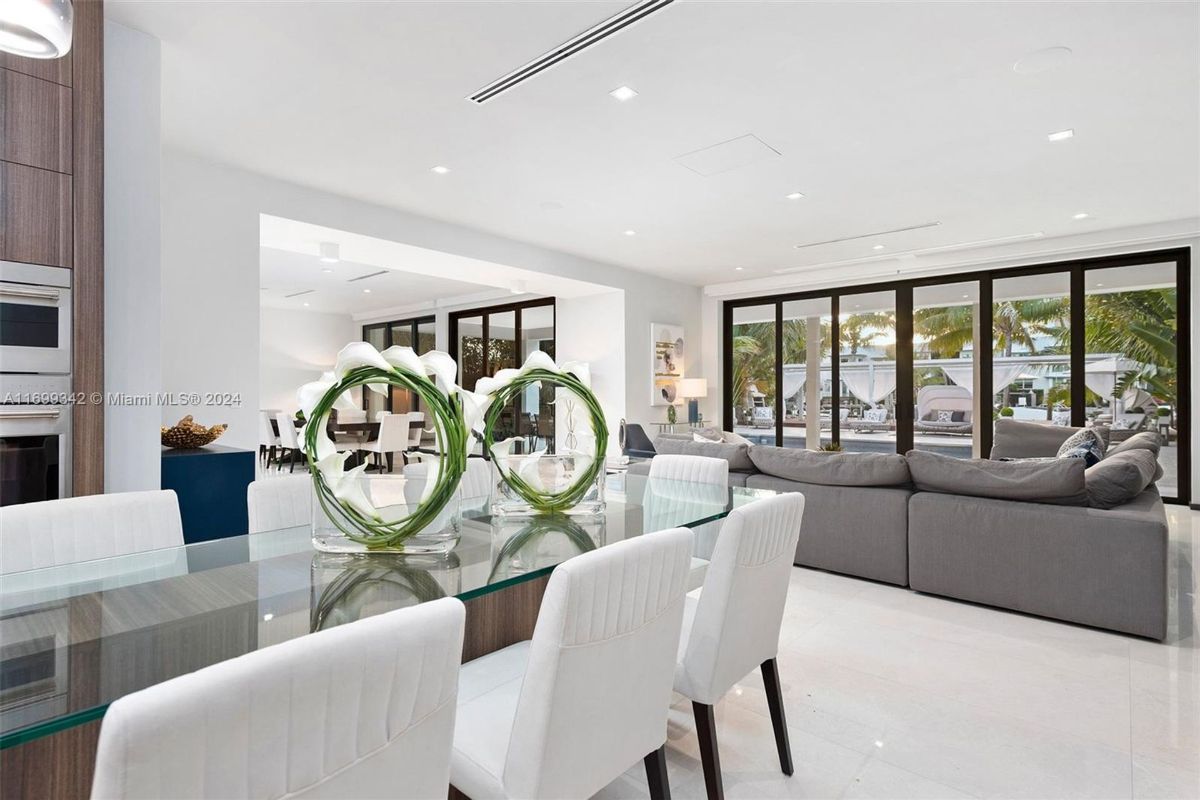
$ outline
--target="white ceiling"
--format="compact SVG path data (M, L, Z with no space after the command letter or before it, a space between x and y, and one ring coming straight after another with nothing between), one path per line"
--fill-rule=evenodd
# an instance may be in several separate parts
M628 5L624 2L132 2L108 0L108 16L163 39L163 129L167 145L288 180L699 284L771 275L778 271L876 255L875 243L892 252L999 239L1041 232L1046 238L1200 215L1200 9L1197 3L944 3L680 2L479 107L465 96ZM706 178L675 158L750 133L779 153ZM1070 47L1074 55L1057 69L1031 75L1014 72L1014 61L1051 45ZM931 222L934 228L800 250L792 246ZM634 87L640 96L621 104L607 95L620 84ZM1047 133L1073 127L1075 139L1051 144ZM431 173L434 164L452 168L446 176Z
M321 263L316 256L263 246L260 250L260 305L275 308L356 315L361 316L393 309L432 303L445 298L474 294L492 288L470 283L407 272L385 270L382 274L356 281L350 280L382 271L379 266L348 261L331 264ZM301 296L287 297L300 292L310 292Z

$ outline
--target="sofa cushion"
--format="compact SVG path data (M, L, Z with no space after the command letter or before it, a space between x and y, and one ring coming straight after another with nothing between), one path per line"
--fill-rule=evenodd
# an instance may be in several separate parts
M762 473L789 480L821 485L840 486L907 486L911 480L905 459L897 454L824 452L759 445L749 450L750 458L756 468Z
M1021 422L1011 419L1001 418L996 421L990 458L994 460L1051 457L1055 457L1061 444L1074 433L1076 429L1028 422Z
M729 444L722 442L700 442L660 437L655 442L656 452L660 454L676 454L702 456L725 459L729 462L729 469L736 471L749 471L755 468L749 457L750 446L742 444Z
M1108 451L1106 455L1111 456L1128 451L1141 449L1151 451L1157 459L1161 446L1161 442L1157 433L1151 432L1140 432L1131 436L1126 440L1113 445Z
M1062 505L1087 505L1084 460L1075 458L1017 461L996 461L981 459L962 459L919 450L912 450L907 453L908 466L917 489L925 491Z
M1095 508L1110 509L1123 505L1131 501L1151 485L1161 473L1155 454L1148 449L1129 449L1109 456L1085 471L1085 482L1089 505Z

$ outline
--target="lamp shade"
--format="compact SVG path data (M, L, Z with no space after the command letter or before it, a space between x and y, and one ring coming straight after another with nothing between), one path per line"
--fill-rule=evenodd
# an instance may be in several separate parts
M71 0L4 0L0 5L0 50L24 57L39 59L54 59L66 55L72 46L73 8Z
M707 380L702 378L683 378L678 381L677 386L677 396L684 398L701 398L707 396Z

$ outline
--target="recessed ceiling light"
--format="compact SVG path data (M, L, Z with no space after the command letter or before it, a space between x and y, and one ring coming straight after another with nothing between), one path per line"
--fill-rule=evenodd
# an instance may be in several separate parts
M635 236L637 232L631 229L628 229L623 232L625 236Z
M328 268L324 268L320 271L322 271L322 273L332 273L334 269Z
M364 292L362 293L371 293L372 290L368 288L364 288L362 291Z
M962 295L963 299L969 299L971 295L967 294Z
M1089 218L1089 214L1085 212L1081 212L1073 215L1073 219L1077 220L1081 220Z
M1067 140L1073 138L1074 134L1074 129L1067 129L1065 130L1050 133L1047 137L1049 142L1055 142Z
M734 268L735 271L743 271L744 269L743 267L739 266Z
M310 304L307 302L303 302L302 306L303 305L305 307L309 307Z
M804 194L800 192L793 192L786 195L785 198L789 200L797 200L803 198Z
M1102 283L1097 283L1096 286L1098 287L1102 287L1105 285Z
M321 242L319 245L319 261L326 263L338 263L340 256L340 248L337 242Z
M885 246L881 244L875 244L872 249L877 251L885 249Z
M450 172L450 169L447 167L438 165L433 167L432 167L431 171L435 173L440 175L444 175Z
M609 93L612 97L621 102L627 101L637 96L638 92L627 86L620 86Z

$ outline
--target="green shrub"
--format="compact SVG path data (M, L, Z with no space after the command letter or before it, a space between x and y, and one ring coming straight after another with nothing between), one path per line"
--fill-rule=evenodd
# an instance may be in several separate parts
M1013 407L1005 407L1001 408L999 414L1003 417L1013 417L1015 413Z

